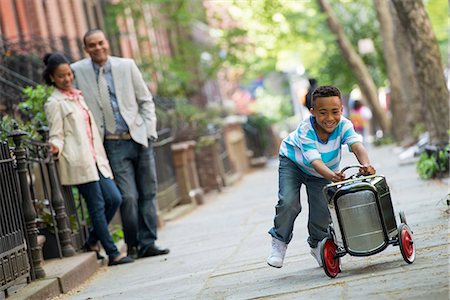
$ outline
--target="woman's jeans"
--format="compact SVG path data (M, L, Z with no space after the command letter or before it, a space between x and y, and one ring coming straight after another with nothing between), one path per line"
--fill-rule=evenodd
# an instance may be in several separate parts
M108 225L114 216L121 203L121 195L116 185L110 178L105 178L99 171L100 180L79 185L78 186L79 191L86 201L92 226L90 230L89 236L86 242L86 246L93 246L100 240L103 247L110 260L120 255L120 254L113 240L109 231Z
M123 202L120 208L125 241L128 247L139 247L140 254L144 253L148 247L153 246L157 237L157 208L156 204L157 186L157 178L153 147L152 143L149 139L148 147L139 144L132 140L105 140L104 144L114 175L115 181L122 194L122 198Z
M276 213L274 220L274 226L269 232L273 237L288 244L291 240L293 235L294 222L302 209L300 198L300 189L302 184L305 184L307 192L309 209L308 226L308 231L309 235L308 242L311 247L315 248L319 242L327 236L327 230L331 220L326 200L323 194L323 190L324 186L330 183L328 180L310 175L306 174L293 162L284 156L280 156L279 173L279 183L278 202L275 207Z

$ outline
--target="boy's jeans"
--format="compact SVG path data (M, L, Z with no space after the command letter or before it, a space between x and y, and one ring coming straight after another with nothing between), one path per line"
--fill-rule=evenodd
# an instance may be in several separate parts
M308 242L311 247L315 248L319 242L327 236L327 228L331 221L330 215L325 198L322 191L324 186L330 183L328 180L306 174L293 162L284 156L280 156L279 173L279 183L278 202L275 208L276 212L274 220L274 227L270 229L269 233L275 238L288 244L291 240L295 220L301 211L300 192L301 185L305 184L307 190L309 210L308 229L309 235Z

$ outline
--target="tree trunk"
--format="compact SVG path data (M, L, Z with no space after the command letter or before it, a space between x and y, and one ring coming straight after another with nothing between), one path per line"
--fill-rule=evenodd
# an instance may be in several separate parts
M385 0L374 0L374 6L375 6L380 27L380 31L382 39L384 57L387 69L390 86L390 107L392 115L392 133L394 138L397 142L401 142L403 139L407 138L411 131L409 132L406 124L401 116L406 109L405 100L402 96L401 89L401 83L400 68L398 64L396 49L394 43L394 30L392 18L390 12L389 3Z
M419 83L419 87L422 91L426 91L426 97L424 104L427 110L429 122L425 122L430 135L430 144L443 145L448 144L449 112L449 94L446 84L439 50L434 32L422 1L410 0L393 0L400 21L407 32L412 48L415 66L415 72Z
M405 99L405 105L404 109L407 109L408 113L403 115L405 118L405 122L409 133L407 138L403 139L402 146L411 146L417 141L418 137L416 130L418 126L425 128L426 119L424 118L427 116L425 107L423 104L426 98L423 92L419 88L418 82L414 70L414 63L410 41L403 26L398 18L395 8L390 1L390 10L392 18L394 30L394 38L396 50L396 57L401 70L400 74L401 78L401 88L402 98Z
M328 24L330 29L337 37L337 41L344 57L349 65L357 80L362 93L363 93L370 106L373 113L385 135L389 135L391 133L390 126L390 121L384 112L379 102L377 89L362 59L354 49L349 40L345 34L343 29L332 9L327 0L317 0L322 10L326 15Z

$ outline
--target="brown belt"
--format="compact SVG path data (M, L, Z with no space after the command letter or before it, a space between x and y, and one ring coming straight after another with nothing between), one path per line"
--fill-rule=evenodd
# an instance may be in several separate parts
M131 135L129 133L126 133L122 134L110 134L105 136L105 140L129 140L131 139Z

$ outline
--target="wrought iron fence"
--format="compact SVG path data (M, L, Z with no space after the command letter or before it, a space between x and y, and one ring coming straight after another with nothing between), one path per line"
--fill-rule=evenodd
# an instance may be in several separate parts
M75 199L71 186L60 186L58 178L58 171L50 153L49 152L49 143L33 140L26 141L29 150L28 161L28 172L30 180L30 187L31 195L38 217L38 227L39 233L45 236L47 241L44 245L43 253L44 259L48 259L57 257L70 256L74 250L80 250L84 244L88 231L83 207L84 205L83 200L78 197Z
M157 195L159 210L163 212L171 209L180 203L181 198L179 194L178 186L176 178L175 171L173 164L171 146L174 138L170 134L170 129L166 128L158 131L159 141L154 144L154 152L158 182L158 195Z
M22 209L19 185L16 169L15 161L7 144L3 142L0 145L0 211L0 291L4 291L17 282L25 279L30 280L30 268L29 259L27 253L25 225L22 213Z
M230 160L229 157L226 147L225 141L224 134L221 130L218 134L218 145L219 157L222 162L224 174L228 176L229 176L235 173L236 171L233 166L233 165Z

